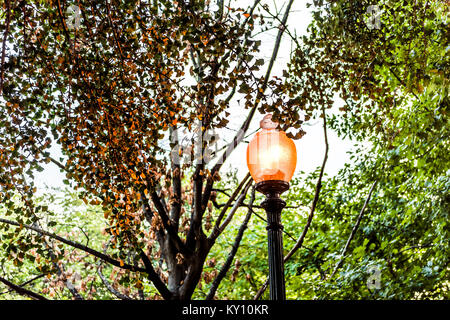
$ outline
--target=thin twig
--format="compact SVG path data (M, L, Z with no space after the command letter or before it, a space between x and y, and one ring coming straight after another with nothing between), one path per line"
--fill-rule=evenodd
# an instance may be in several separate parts
M98 265L97 269L97 273L105 286L110 292L120 299L125 300L132 300L130 297L121 293L112 286L104 276L102 273L101 269L103 261L101 260L100 259ZM103 253L106 254L109 244L111 240L109 240L104 249Z
M241 225L231 250L228 256L226 261L219 272L219 273L213 282L209 292L205 300L209 300L213 299L216 292L220 283L226 275L227 272L231 266L233 260L237 252L244 233L247 228L247 226L253 212L252 207L255 197L255 189L253 186L251 196L247 214L244 219L243 223Z
M341 257L334 269L334 270L328 280L330 280L333 278L337 271L341 266L345 258L345 255L349 247L350 243L354 237L362 219L366 208L368 204L372 194L378 181L375 181L372 185L368 195L360 212L357 218L357 220L354 226L353 227L349 237L344 248L343 249L341 253Z
M235 204L230 211L228 215L222 224L219 228L219 232L221 233L231 221L233 217L240 205L244 200L247 194L249 187L252 185L253 181L254 180L249 180L249 181L245 187L244 188L241 194L237 200Z
M214 241L214 240L219 234L219 227L222 220L226 212L231 205L234 200L238 195L240 191L247 182L251 176L250 177L250 173L248 173L240 183L237 188L236 188L224 207L221 211L215 222L215 225L211 234L208 238L210 241Z

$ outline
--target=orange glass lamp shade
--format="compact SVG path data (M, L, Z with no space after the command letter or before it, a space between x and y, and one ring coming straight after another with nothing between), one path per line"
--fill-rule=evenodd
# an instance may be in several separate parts
M285 133L276 129L277 124L270 121L271 114L269 118L267 115L261 123L262 130L256 134L254 138L250 142L247 148L247 164L251 175L255 182L258 183L263 181L274 180L289 182L293 175L296 167L297 159L297 154L296 147L292 139L288 138Z

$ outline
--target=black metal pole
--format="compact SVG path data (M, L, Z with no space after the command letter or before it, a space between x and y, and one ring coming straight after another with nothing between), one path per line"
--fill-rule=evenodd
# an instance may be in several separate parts
M287 205L280 197L281 193L282 193L289 189L289 183L279 180L270 180L266 181L263 181L256 184L256 189L265 195L266 199L261 204L267 214L268 246L269 274L270 300L286 300L285 289L284 266L283 245L282 232L283 228L281 221L281 211Z

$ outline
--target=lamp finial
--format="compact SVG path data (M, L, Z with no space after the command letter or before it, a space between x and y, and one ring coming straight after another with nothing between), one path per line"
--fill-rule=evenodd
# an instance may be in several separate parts
M265 129L274 129L278 127L278 123L272 121L272 114L268 114L264 116L264 117L260 122L260 128Z

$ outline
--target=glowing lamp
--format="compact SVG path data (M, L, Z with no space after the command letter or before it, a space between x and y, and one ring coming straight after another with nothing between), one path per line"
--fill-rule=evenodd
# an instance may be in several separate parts
M260 124L261 129L250 142L247 149L247 164L251 175L256 183L255 188L266 196L265 200L261 204L267 214L268 249L270 300L286 300L285 289L284 269L281 213L286 204L280 197L281 194L289 189L289 183L294 173L297 160L297 154L295 144L284 132L277 130L278 123L271 121L272 116L269 114L264 117Z
M263 181L274 180L283 181L287 183L290 181L294 173L297 161L297 152L294 142L286 136L285 132L276 129L278 124L271 121L271 115L266 115L260 123L262 130L256 134L249 144L247 150L247 164L251 175L256 183Z

